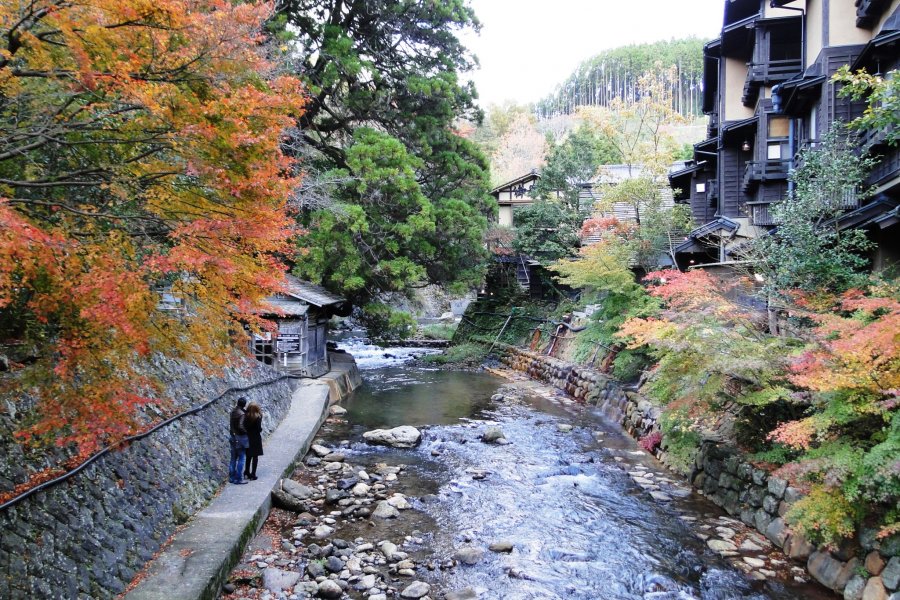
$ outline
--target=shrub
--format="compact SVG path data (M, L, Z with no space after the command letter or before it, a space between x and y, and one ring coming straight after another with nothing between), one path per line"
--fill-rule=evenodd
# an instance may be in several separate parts
M453 323L454 324L437 323L423 326L420 329L420 334L424 339L447 340L452 339L457 329L457 324Z
M654 431L641 438L638 442L641 447L642 448L649 453L653 454L661 444L662 438L662 433L659 431Z
M440 354L427 355L422 359L427 363L439 365L465 364L468 365L477 364L484 360L487 353L488 347L484 345L472 342L468 342L450 347Z

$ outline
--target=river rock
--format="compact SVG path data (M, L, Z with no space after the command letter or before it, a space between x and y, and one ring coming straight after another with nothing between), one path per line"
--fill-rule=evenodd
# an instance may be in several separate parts
M398 548L396 545L389 541L385 541L379 545L380 550L386 558L390 560L394 553L397 552Z
M321 576L325 576L325 569L322 563L315 561L311 561L306 565L306 570L310 578L314 579Z
M732 542L716 539L712 539L707 542L707 544L713 551L720 552L730 552L736 550L736 546Z
M419 444L421 440L421 432L413 426L400 426L390 429L378 429L365 432L363 436L367 443L375 445L384 445L399 448L412 448Z
M327 525L321 525L316 527L313 533L314 536L319 539L324 539L328 537L334 533L334 529Z
M392 506L386 501L380 501L371 515L372 517L382 519L395 518L399 516L399 512L396 508Z
M274 567L270 567L263 570L262 581L263 587L268 590L276 593L294 587L301 576L300 572L288 571L282 570Z
M445 600L477 600L478 596L477 592L473 589L469 587L456 591L445 594Z
M313 444L310 449L314 454L320 458L324 457L331 453L330 449L324 446L317 444Z
M337 504L341 500L348 497L349 495L346 491L339 489L327 489L325 496L325 500L327 504Z
M489 545L489 550L499 553L507 553L512 552L514 546L512 542L508 541L498 541Z
M340 463L345 461L346 459L345 455L338 453L333 452L323 458L322 460L327 463Z
M563 433L567 433L572 431L573 427L571 424L558 423L556 427L557 427L557 430Z
M868 581L863 592L862 600L888 600L888 594L883 584L883 581L881 577L871 577Z
M344 567L344 563L336 556L332 555L327 558L325 562L325 566L326 570L332 573L339 573Z
M428 594L431 588L429 584L417 581L412 583L408 586L400 593L400 597L406 599L417 599L422 598Z
M890 559L881 574L882 579L887 588L893 590L900 588L900 557L895 556Z
M483 432L481 437L481 441L485 443L498 443L498 441L502 439L506 439L504 434L500 428L496 427L490 427Z
M301 513L307 511L307 506L306 502L292 495L287 493L280 489L276 488L272 490L272 496L273 502L277 507L294 512Z
M352 489L352 495L359 497L363 497L367 495L370 490L370 486L364 483L358 482Z
M454 554L454 558L461 563L471 566L476 564L483 558L484 552L481 548L471 546L467 546L458 549Z
M827 551L818 551L811 554L807 564L807 568L812 576L823 585L839 592L843 592L845 586L850 577L855 571L858 561L855 559L845 563L832 557Z
M317 595L322 598L329 599L339 599L343 594L343 590L334 580L326 579L318 584Z
M315 496L318 491L314 488L301 484L300 483L290 479L281 479L281 489L292 496L302 500L307 500Z
M407 510L411 508L411 504L410 504L405 496L401 494L397 493L392 496L385 501L391 506L399 510Z
M344 408L338 405L334 405L328 410L332 416L340 416L345 415L348 411Z

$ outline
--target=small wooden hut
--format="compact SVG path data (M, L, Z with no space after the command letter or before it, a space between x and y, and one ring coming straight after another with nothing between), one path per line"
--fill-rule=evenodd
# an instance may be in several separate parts
M321 287L287 274L285 292L268 297L260 314L278 324L276 331L259 335L254 334L251 341L253 354L260 361L290 373L313 377L329 372L329 365L326 347L327 341L327 324L332 316L349 316L352 306L347 300Z

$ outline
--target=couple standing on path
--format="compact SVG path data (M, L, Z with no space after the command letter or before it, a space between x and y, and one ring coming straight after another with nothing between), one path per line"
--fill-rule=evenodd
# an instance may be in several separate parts
M231 455L229 467L229 482L235 484L245 484L257 479L256 473L259 456L263 455L262 440L262 411L256 403L247 404L246 398L242 397L237 400L236 405L230 415L230 441Z

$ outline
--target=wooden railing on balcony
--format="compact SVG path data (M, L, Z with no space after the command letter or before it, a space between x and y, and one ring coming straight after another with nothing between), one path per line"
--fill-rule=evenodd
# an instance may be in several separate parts
M750 213L752 224L758 226L769 226L777 224L771 209L772 205L773 204L765 203L763 204L758 204L750 205Z
M749 64L743 91L742 102L746 105L752 104L757 98L760 86L780 83L788 80L801 72L802 68L800 57L795 59L775 60L764 60L755 61Z
M859 207L859 197L857 187L848 187L841 191L833 194L832 193L831 200L835 207L845 210L854 210Z
M746 193L755 185L760 182L779 180L783 180L787 178L790 166L790 160L782 159L778 160L754 161L747 162L745 168L742 180L742 190Z

